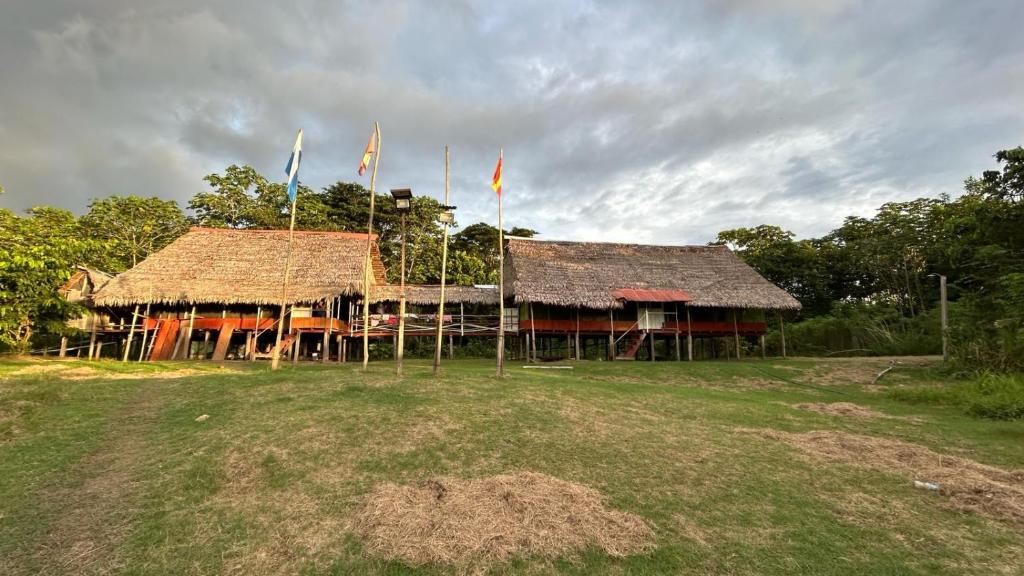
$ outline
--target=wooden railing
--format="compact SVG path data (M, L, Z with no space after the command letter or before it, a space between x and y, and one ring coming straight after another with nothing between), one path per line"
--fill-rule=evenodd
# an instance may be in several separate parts
M592 320L556 320L538 320L520 320L520 331L534 331L544 333L576 333L578 324L578 331L583 334L607 334L613 326L616 334L622 333L637 329L635 321L627 320L606 321ZM691 326L694 335L731 335L735 332L733 322L703 321L692 321ZM767 332L767 325L763 322L738 322L735 326L735 330L741 335L759 335ZM662 328L651 331L661 334L674 334L678 330L682 335L687 333L687 323L683 321L666 320Z

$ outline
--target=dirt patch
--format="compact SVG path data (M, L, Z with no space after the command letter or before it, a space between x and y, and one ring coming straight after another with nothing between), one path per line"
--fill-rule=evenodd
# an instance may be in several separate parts
M653 531L640 517L605 507L600 494L591 488L537 473L526 472L475 479L435 478L414 486L382 484L370 493L356 512L353 528L365 541L367 549L374 554L416 565L435 563L463 566L501 561L518 554L537 554L550 557L579 552L591 546L598 547L611 556L620 557L653 549Z
M68 367L61 363L54 363L52 364L34 364L20 368L9 373L9 376L25 376L41 374L63 370Z
M871 419L884 419L905 420L913 422L921 422L920 418L895 416L883 413L867 407L852 403L846 402L834 402L832 403L803 403L790 405L792 408L822 413L837 416Z
M911 481L933 482L940 486L938 493L946 497L954 508L980 513L998 519L1024 525L1024 470L1009 471L979 463L965 458L940 454L920 445L890 439L850 434L837 431L814 431L802 433L789 433L766 429L740 429L742 431L781 441L808 454L828 460L837 461L900 475Z
M181 370L144 372L130 372L126 373L102 371L87 367L77 367L62 371L56 375L63 379L72 380L102 379L107 380L133 380L156 379L172 379L209 374L212 372L186 368ZM236 371L226 369L217 372L217 374L232 373Z

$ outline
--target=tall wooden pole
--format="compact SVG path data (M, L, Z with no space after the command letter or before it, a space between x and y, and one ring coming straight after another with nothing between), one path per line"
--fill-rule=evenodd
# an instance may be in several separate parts
M498 198L498 223L499 237L498 241L499 261L499 318L497 340L497 365L496 370L498 378L503 376L504 356L504 295L503 288L504 284L503 263L503 231L502 200L503 194L499 193ZM499 151L499 161L502 165L503 171L503 149Z
M374 129L376 148L374 155L374 162L369 191L370 199L367 233L367 244L364 265L363 324L363 352L362 367L364 371L368 369L369 351L369 312L371 293L371 272L372 264L371 259L376 179L379 162L381 143L379 124L375 121Z
M286 317L287 295L288 281L289 281L293 242L296 213L297 194L291 205L291 215L285 266L280 303L280 311L274 347L272 355L272 362L271 366L272 370L278 370L280 362L280 349L283 329Z
M613 361L616 355L614 333L614 314L613 309L610 305L609 312L609 324L610 330L608 340L608 360Z
M400 263L401 267L400 278L399 311L399 320L396 353L396 374L401 376L404 353L404 344L406 297L405 281L406 273L406 212L402 211L400 219L401 221L401 252Z
M940 310L942 341L942 353L944 362L949 362L949 336L947 310L947 277L944 275L939 275L940 283Z
M186 360L190 358L191 350L191 341L193 333L195 316L196 316L196 307L194 304L191 309L187 331L185 338L183 342L184 348L184 357Z
M133 311L132 317L132 321L123 355L122 362L127 362L129 357L130 349L134 335L135 328L135 324L138 318L139 306L140 305L136 304Z
M439 374L441 362L443 335L443 321L445 300L446 278L446 271L449 225L447 217L443 224L442 266L441 275L440 294L437 318L437 324L433 372L435 376ZM444 201L445 206L449 206L449 150L447 144L445 147L445 156Z
M529 302L529 316L531 324L531 347L529 351L532 357L530 361L535 363L537 360L537 348L535 324L535 320L533 307L533 303Z

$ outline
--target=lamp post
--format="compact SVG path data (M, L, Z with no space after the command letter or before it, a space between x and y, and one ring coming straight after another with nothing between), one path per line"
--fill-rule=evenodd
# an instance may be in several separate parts
M398 337L396 351L396 374L401 375L404 355L404 336L406 309L405 279L406 275L406 215L411 209L412 189L392 189L391 193L396 202L396 208L400 216L401 226L401 261L400 281Z
M948 334L947 299L947 276L942 274L934 273L928 276L938 277L940 282L940 311L943 361L948 363L949 357Z

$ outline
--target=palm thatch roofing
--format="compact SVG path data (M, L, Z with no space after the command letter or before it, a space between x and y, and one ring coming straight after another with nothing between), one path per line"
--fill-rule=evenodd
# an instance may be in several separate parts
M94 297L98 306L124 306L138 304L280 304L289 235L288 230L250 230L194 228L131 269L114 277ZM363 267L368 236L364 233L295 231L286 303L310 303L341 295L363 294ZM385 284L385 272L375 240L372 246L373 284Z
M506 296L514 296L516 303L533 302L558 306L604 309L624 307L623 300L614 296L613 291L627 289L680 290L690 295L690 306L753 309L800 309L800 303L785 291L768 281L724 246L669 246L536 240L510 237L506 262Z
M456 304L475 304L498 305L498 291L496 286L479 286L445 285L445 302ZM440 284L435 285L406 285L406 302L413 305L438 305L440 300ZM384 285L373 287L373 302L398 302L400 293L400 285Z
M88 306L92 304L93 294L110 280L112 276L89 266L77 265L75 271L70 277L57 291L70 302L82 302Z

